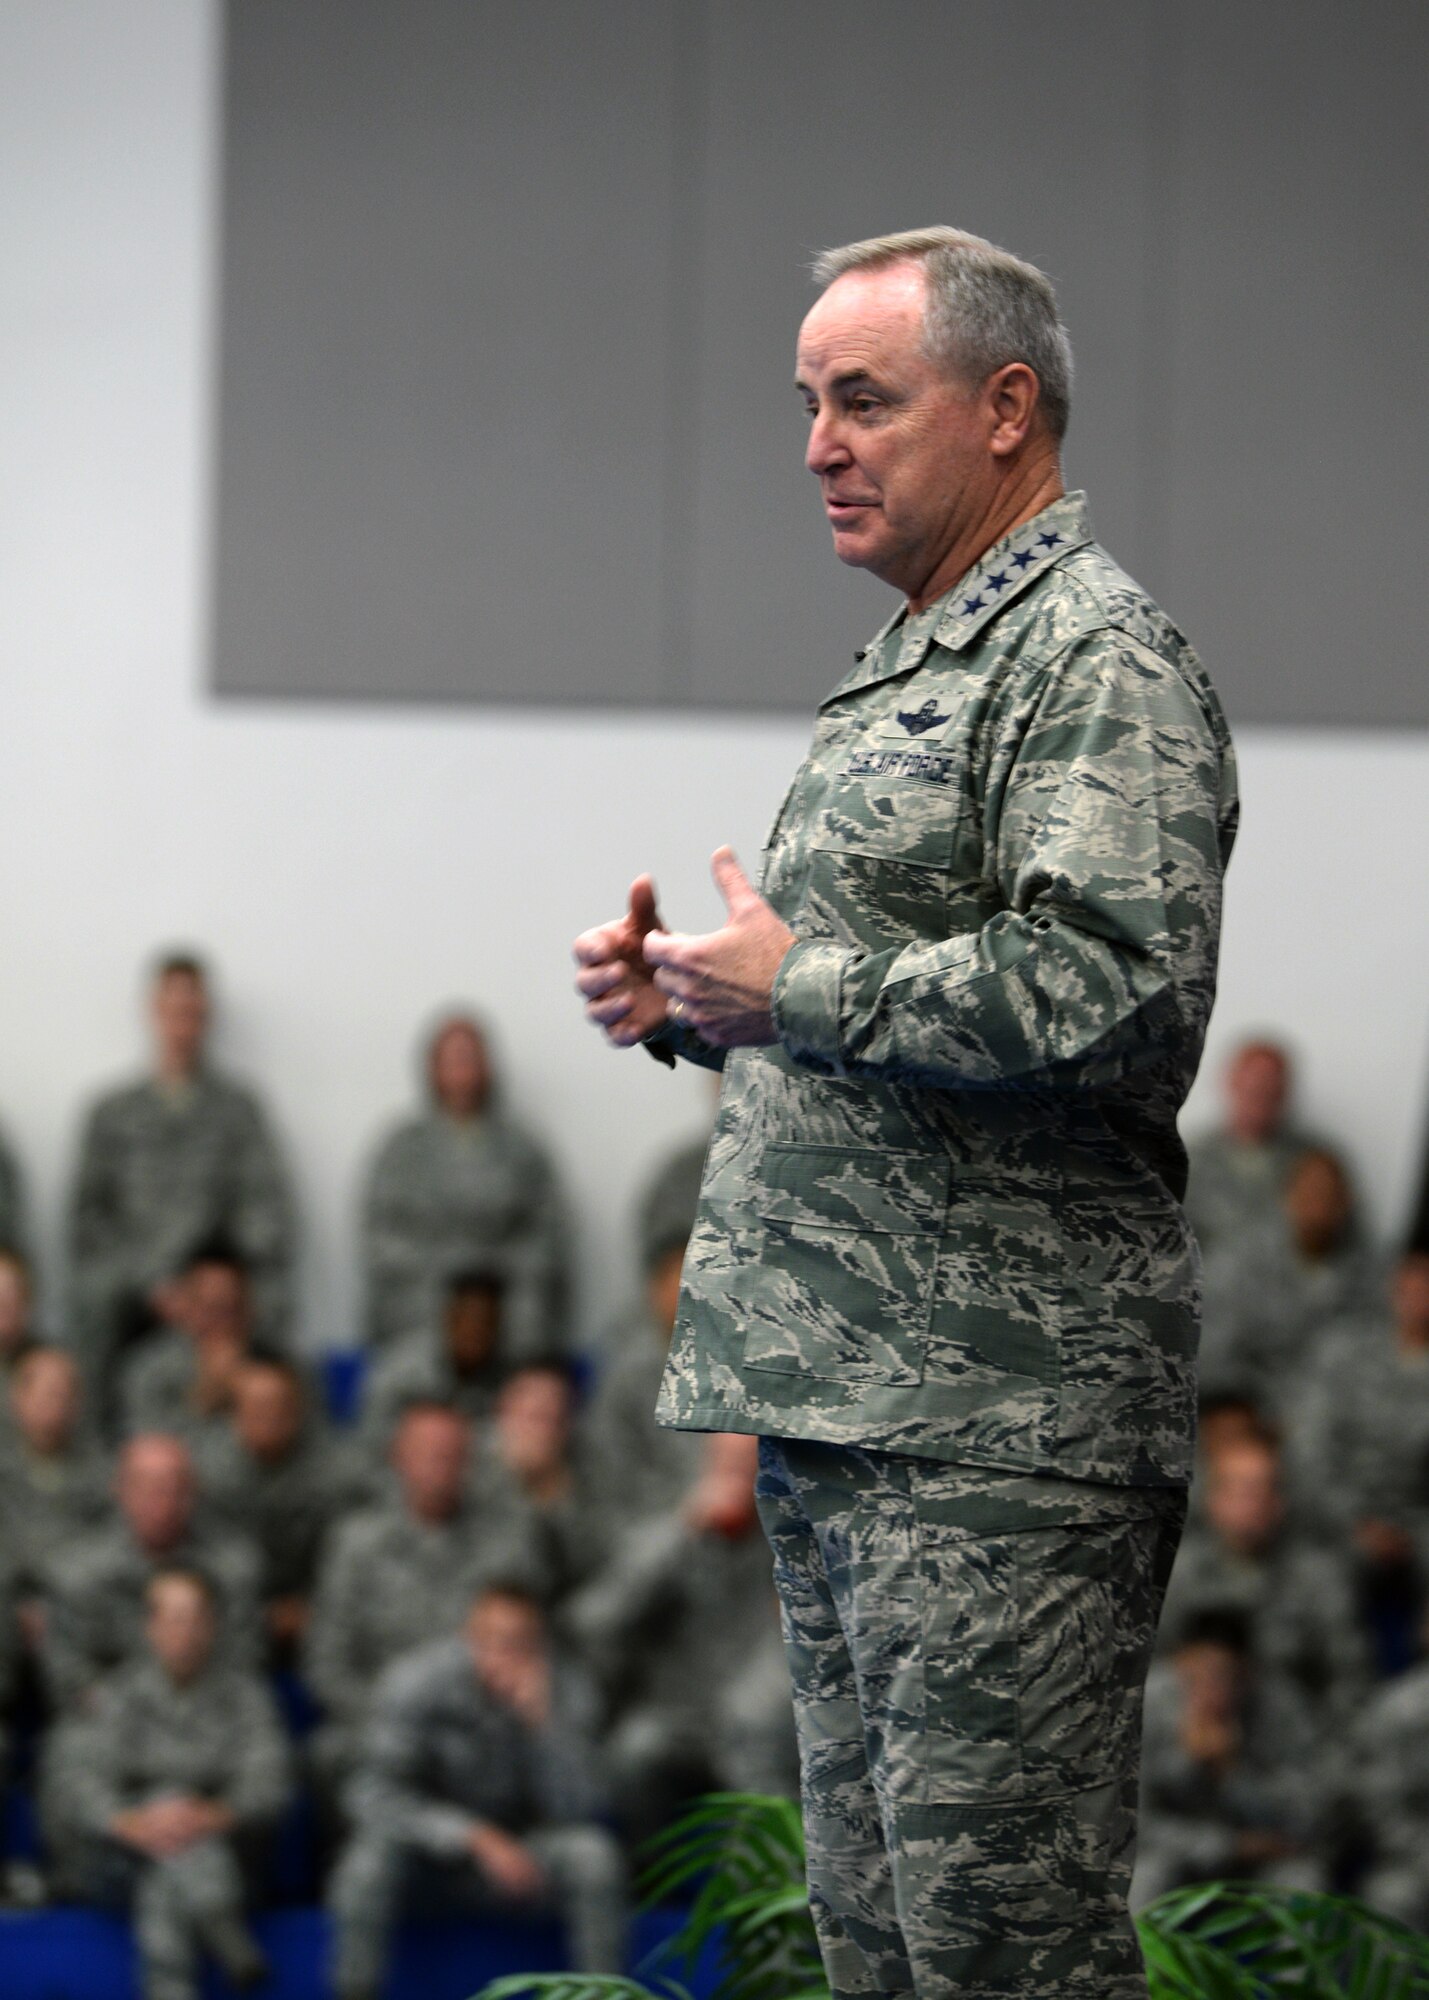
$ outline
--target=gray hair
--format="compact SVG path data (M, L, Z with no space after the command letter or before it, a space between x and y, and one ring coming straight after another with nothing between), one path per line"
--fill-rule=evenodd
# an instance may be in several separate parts
M926 276L925 338L929 355L959 377L978 384L999 368L1016 361L1028 365L1038 377L1042 414L1054 438L1060 441L1068 425L1073 358L1067 329L1059 321L1053 285L1041 270L981 237L943 225L868 239L822 252L812 266L814 280L824 288L849 271L909 262L922 263Z

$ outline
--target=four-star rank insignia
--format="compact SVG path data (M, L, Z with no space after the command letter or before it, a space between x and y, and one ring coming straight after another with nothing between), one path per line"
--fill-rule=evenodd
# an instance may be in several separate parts
M938 713L936 700L931 697L916 712L897 712L897 721L912 735L920 735L930 729L948 721L951 715L944 713Z

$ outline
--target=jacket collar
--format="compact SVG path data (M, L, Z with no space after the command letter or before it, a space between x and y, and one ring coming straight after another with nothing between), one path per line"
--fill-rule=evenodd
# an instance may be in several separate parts
M948 592L916 614L908 615L906 605L896 610L857 658L855 667L821 703L822 707L873 684L905 674L919 665L932 641L954 651L960 651L1009 603L1072 550L1092 541L1084 492L1068 492L993 546Z

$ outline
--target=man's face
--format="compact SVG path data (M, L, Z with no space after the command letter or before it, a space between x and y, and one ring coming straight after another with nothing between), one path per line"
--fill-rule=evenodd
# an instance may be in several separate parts
M477 1600L466 1622L465 1635L475 1671L482 1684L501 1701L510 1703L518 1699L522 1686L543 1663L545 1655L545 1634L540 1614L532 1603L493 1589Z
M216 1633L216 1620L209 1599L199 1586L183 1576L159 1577L151 1587L148 1599L147 1636L152 1652L173 1681L183 1684L199 1675L212 1655Z
M496 1352L500 1333L501 1299L495 1287L463 1286L451 1295L446 1305L443 1324L448 1353L455 1368L461 1373L476 1373L486 1366Z
M38 1350L22 1362L12 1382L11 1397L16 1425L31 1448L43 1454L63 1450L76 1429L80 1407L80 1378L74 1359L66 1352Z
M186 971L164 974L156 981L152 998L152 1018L162 1060L181 1069L192 1068L201 1056L209 1018L209 1001L205 983Z
M454 1118L470 1118L484 1107L490 1084L489 1064L484 1039L472 1024L458 1021L449 1023L439 1031L431 1049L430 1070L433 1091L440 1105Z
M234 1266L221 1262L195 1264L184 1280L184 1324L198 1338L214 1337L246 1345L249 1329L248 1285L245 1275Z
M1284 1205L1295 1241L1308 1256L1323 1256L1335 1251L1345 1236L1352 1217L1351 1195L1345 1172L1337 1160L1323 1153L1306 1153L1296 1162L1284 1190Z
M532 1368L519 1371L503 1388L497 1407L497 1428L502 1458L513 1470L536 1477L554 1470L565 1462L571 1427L571 1391L565 1376L551 1369Z
M1182 1645L1175 1654L1175 1664L1188 1714L1198 1721L1225 1724L1235 1719L1244 1691L1244 1662L1238 1654L1226 1646L1206 1640Z
M303 1402L298 1386L284 1370L262 1365L245 1367L236 1380L232 1424L243 1447L258 1461L275 1462L285 1457L297 1441L303 1424Z
M1243 1049L1233 1062L1227 1077L1230 1123L1237 1136L1247 1143L1263 1143L1274 1136L1283 1121L1289 1092L1290 1077L1288 1060L1283 1052L1268 1045L1256 1045Z
M980 517L999 483L997 461L988 448L994 424L987 401L935 364L924 349L924 274L918 264L904 263L844 274L825 291L803 322L798 342L797 383L812 421L805 464L818 477L838 559L869 571L910 596L917 596L968 523Z
M1284 1513L1277 1453L1261 1443L1225 1447L1208 1468L1206 1514L1213 1528L1232 1549L1254 1555L1268 1546L1280 1529Z
M176 1438L154 1435L132 1440L121 1456L117 1484L119 1506L138 1544L156 1553L171 1548L185 1536L192 1518L197 1493L189 1452Z
M393 1463L407 1506L419 1520L444 1521L457 1511L465 1488L469 1450L469 1425L458 1412L438 1409L416 1409L402 1417L393 1443Z

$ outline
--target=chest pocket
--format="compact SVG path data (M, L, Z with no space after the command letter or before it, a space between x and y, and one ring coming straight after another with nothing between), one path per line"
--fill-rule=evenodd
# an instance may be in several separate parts
M810 913L824 935L869 950L947 935L949 888L966 867L975 825L968 785L969 743L967 730L956 726L933 734L910 731L905 720L889 719L850 739L829 783L811 832Z

